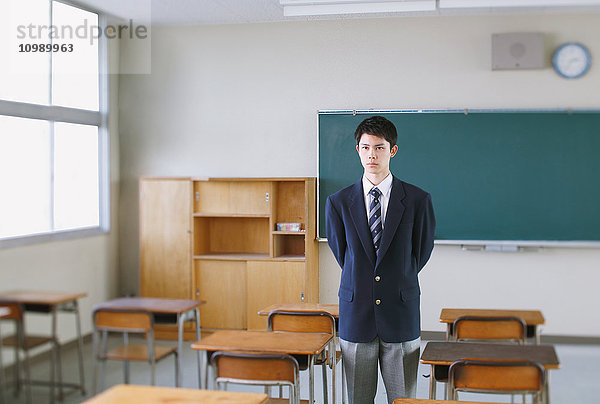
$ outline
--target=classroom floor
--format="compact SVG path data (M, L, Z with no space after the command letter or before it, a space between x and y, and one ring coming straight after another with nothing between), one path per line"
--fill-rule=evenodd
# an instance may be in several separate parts
M561 344L555 345L562 369L550 371L551 391L551 402L555 404L589 403L598 402L600 395L600 385L597 381L600 358L600 345L570 345ZM84 363L87 394L83 397L80 392L66 390L64 404L79 403L92 396L91 392L93 369L91 342L84 345ZM196 354L186 342L184 346L183 365L183 387L198 388L197 375ZM78 381L76 348L73 344L62 351L64 380L68 382ZM174 386L174 360L170 357L157 364L157 385ZM150 384L150 367L144 363L131 363L131 384ZM106 387L123 382L122 364L112 361L107 361ZM464 400L488 402L510 402L510 396L473 394L463 393L460 398ZM428 380L422 376L430 373L430 366L420 365L419 369L417 398L428 398ZM49 364L44 360L36 359L32 368L32 378L41 380L49 376ZM32 386L33 404L49 402L49 388L42 386ZM7 374L9 389L5 394L5 403L26 403L23 391L17 399L12 393L12 374ZM323 403L320 367L316 367L315 378L315 397L317 403ZM301 398L308 398L308 372L301 372ZM380 378L375 404L386 404L385 390ZM244 387L231 385L230 391L251 391L262 392L262 387ZM443 386L438 384L438 399L442 398ZM120 340L111 338L109 344L118 344Z

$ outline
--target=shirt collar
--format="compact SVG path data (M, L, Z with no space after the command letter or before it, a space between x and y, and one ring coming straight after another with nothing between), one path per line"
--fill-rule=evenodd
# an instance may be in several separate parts
M392 184L393 175L390 173L382 182L377 185L377 187L384 197L389 198L390 193ZM365 197L374 186L363 174L362 182L363 184L363 190Z

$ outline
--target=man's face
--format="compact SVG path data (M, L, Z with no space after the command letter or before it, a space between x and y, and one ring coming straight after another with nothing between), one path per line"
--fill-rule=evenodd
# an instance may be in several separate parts
M390 159L396 154L398 148L396 144L390 149L390 143L383 138L365 133L361 137L359 143L356 147L362 164L365 170L365 174L368 174L379 177L383 176L384 177L388 174L389 170Z

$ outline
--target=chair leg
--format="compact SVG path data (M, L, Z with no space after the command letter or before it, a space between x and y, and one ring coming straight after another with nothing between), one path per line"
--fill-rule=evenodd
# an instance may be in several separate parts
M17 338L19 339L18 343L14 346L14 360L15 364L14 369L14 381L15 383L14 396L17 397L20 391L21 387L21 376L20 361L19 350L20 340L21 336L19 327L17 329Z
M151 363L151 385L154 386L155 384L155 363L153 360Z
M327 376L326 369L327 365L328 364L324 363L321 365L322 369L323 395L324 404L328 404L328 389Z
M106 365L106 361L105 359L101 359L101 368L100 387L100 391L104 390L105 378Z
M175 386L177 386L177 382L179 379L179 368L178 364L179 364L177 351L176 350L174 354L175 362ZM200 371L199 369L198 371Z
M94 363L93 368L92 391L95 396L97 393L97 379L98 373L97 369L98 363L98 336L96 331L92 329L92 345L93 359Z
M101 372L100 389L103 390L104 388L105 375L106 365L106 359L105 359L107 347L106 348L107 342L107 331L102 331L101 344L100 348L101 368Z

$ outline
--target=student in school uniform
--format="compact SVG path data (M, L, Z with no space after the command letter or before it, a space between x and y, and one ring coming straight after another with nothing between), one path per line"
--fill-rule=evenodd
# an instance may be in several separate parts
M402 181L390 173L390 159L398 152L396 128L393 123L381 116L373 116L360 123L355 132L356 148L365 172L356 183L329 196L326 203L326 222L328 243L342 270L339 292L339 333L346 374L350 404L373 403L376 394L379 363L389 403L400 397L415 397L420 344L420 292L418 274L427 262L433 250L435 220L431 196L420 188Z

